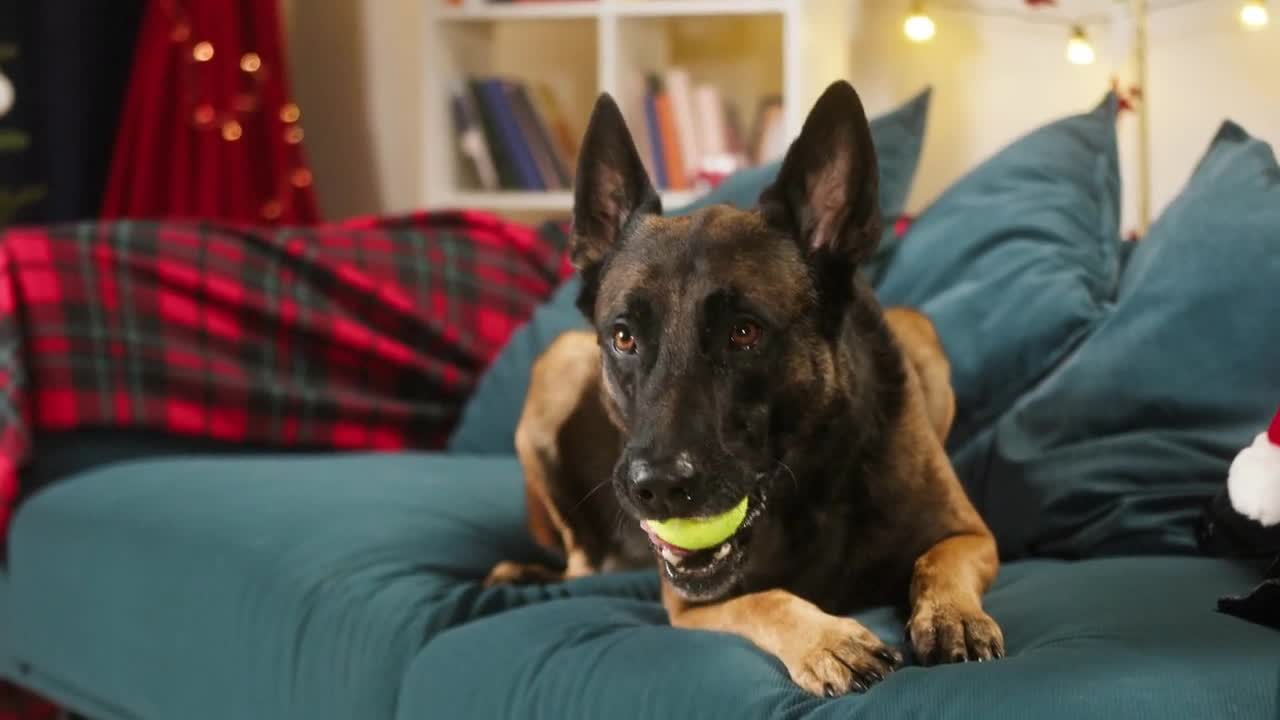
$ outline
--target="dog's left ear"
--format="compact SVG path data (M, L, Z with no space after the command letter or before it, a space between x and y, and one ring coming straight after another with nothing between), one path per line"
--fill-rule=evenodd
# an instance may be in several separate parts
M817 101L806 119L800 134L787 151L774 184L764 190L758 202L768 222L793 235L808 253L855 264L871 256L879 243L881 228L878 195L878 166L870 129L860 98L850 84L842 80L831 84Z
M660 198L654 190L621 112L611 96L605 93L599 96L591 115L580 152L574 191L573 226L569 247L570 259L576 269L586 272L597 266L619 243L626 224L640 214L661 213Z

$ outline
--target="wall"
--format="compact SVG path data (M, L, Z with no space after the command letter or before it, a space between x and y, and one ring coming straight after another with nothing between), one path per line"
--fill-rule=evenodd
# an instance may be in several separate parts
M397 212L415 209L422 191L421 171L423 50L421 40L426 0L282 0L294 95L302 109L306 148L315 174L317 195L325 217L333 219L370 212Z
M1080 67L1065 62L1066 29L999 17L986 17L934 7L938 33L931 43L915 46L900 32L906 0L863 0L849 36L856 59L849 73L872 113L889 109L927 85L934 86L934 101L925 151L909 207L918 211L966 170L1019 135L1055 118L1093 108L1109 87L1111 74L1123 64L1125 50L1109 41L1112 35L1128 36L1122 27L1105 25L1088 28L1100 55L1095 65ZM364 212L395 212L415 208L421 192L421 77L426 71L420 39L426 0L284 0L294 88L301 105L322 208L329 218ZM1235 18L1235 0L1204 0L1154 12L1151 21L1150 86L1153 214L1180 189L1219 123L1228 116L1280 148L1280 85L1274 77L1280 65L1280 10L1268 29L1246 33ZM1120 125L1125 174L1125 225L1132 228L1136 220L1131 117ZM1061 0L1059 12L1105 13L1113 0ZM974 0L984 6L1020 8L1021 0Z
M1131 30L1120 21L1086 28L1099 56L1092 66L1074 66L1065 61L1066 27L1028 23L1025 19L983 16L935 7L930 11L939 31L931 42L918 45L907 41L900 29L907 3L896 1L866 2L851 36L856 52L850 79L860 88L870 113L889 109L929 84L935 90L926 144L909 208L917 212L965 171L1018 136L1058 117L1091 109L1109 88L1112 73L1126 73ZM1239 4L1230 0L1204 0L1151 12L1149 32L1149 87L1152 167L1151 194L1153 219L1181 188L1221 121L1229 117L1280 148L1280 85L1273 76L1280 63L1280 16L1264 31L1245 32L1235 16ZM1127 228L1136 227L1135 119L1127 114L1119 125L1124 186L1123 224ZM1108 17L1114 5L1108 0L1064 0L1058 5L1089 17ZM976 4L996 9L1019 7L1021 2L988 0Z

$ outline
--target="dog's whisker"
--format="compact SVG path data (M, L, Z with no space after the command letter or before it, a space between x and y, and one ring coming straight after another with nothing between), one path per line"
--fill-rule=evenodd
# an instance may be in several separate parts
M571 513L577 510L585 503L601 488L609 482L611 478L607 477L596 485L581 498L569 511Z
M794 472L787 464L780 460L775 460L775 462L785 470L792 480L794 488L797 492L800 490L798 480Z

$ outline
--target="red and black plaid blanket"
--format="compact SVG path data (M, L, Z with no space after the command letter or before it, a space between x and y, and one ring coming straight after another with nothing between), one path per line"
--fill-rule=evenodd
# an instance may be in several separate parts
M457 212L360 219L315 228L271 230L197 223L113 222L11 230L0 237L0 538L20 491L20 474L36 433L96 426L137 428L266 445L344 449L437 448L443 444L477 378L511 334L568 274L563 224L531 229L483 213Z

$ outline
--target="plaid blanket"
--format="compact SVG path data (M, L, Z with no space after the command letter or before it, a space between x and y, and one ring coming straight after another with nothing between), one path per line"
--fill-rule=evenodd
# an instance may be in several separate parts
M456 212L359 219L313 228L264 231L246 227L192 223L116 222L13 229L0 237L0 538L21 491L20 474L36 432L94 426L127 427L267 445L344 449L437 448L443 444L477 378L509 336L567 275L564 225L520 226L483 213Z

